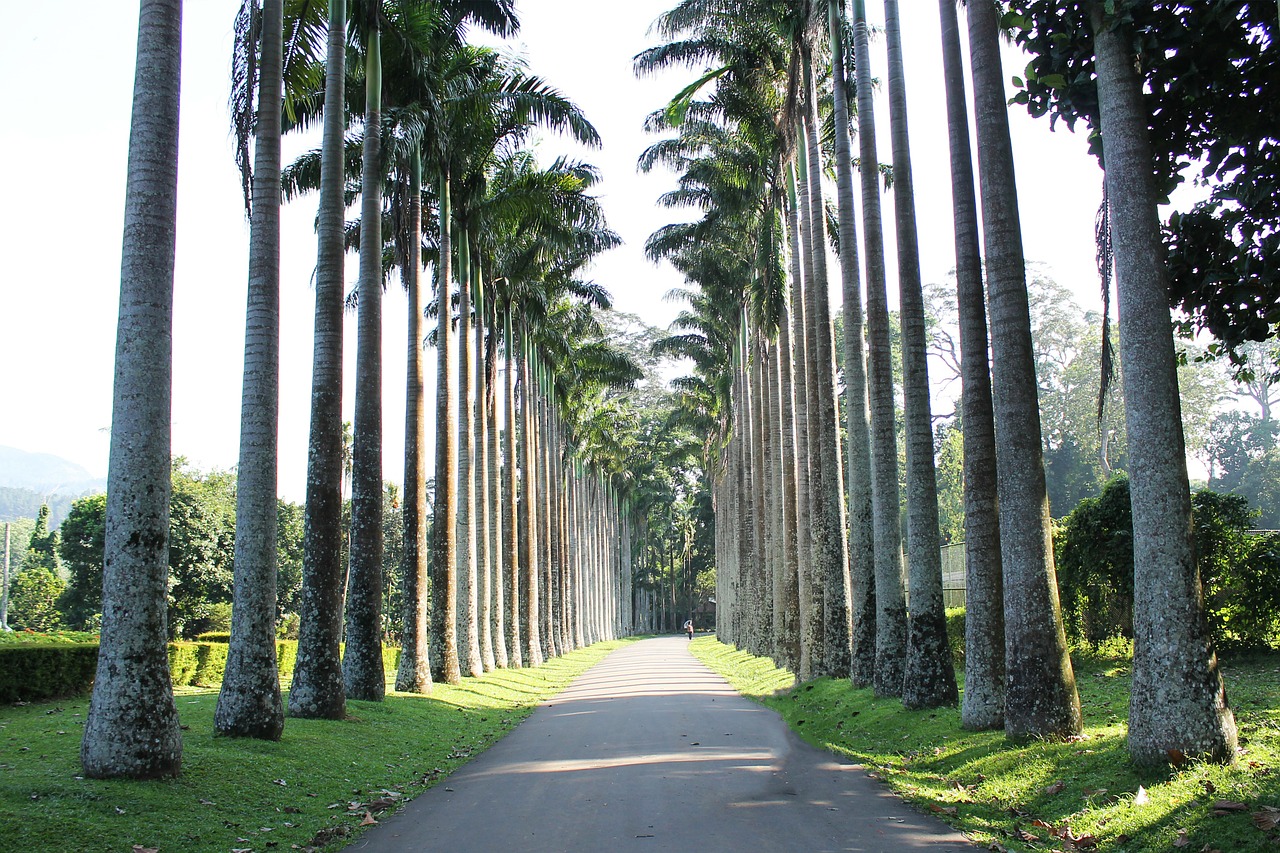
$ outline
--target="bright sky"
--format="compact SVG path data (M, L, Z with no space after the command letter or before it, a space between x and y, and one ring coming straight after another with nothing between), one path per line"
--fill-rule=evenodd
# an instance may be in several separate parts
M0 444L62 456L106 476L126 157L136 34L136 4L90 0L52 0L43 4L9 4L0 36L0 68L24 94L21 115L0 142L13 201L0 212L4 304L0 319L0 362L6 366L9 409L0 416ZM185 4L178 236L174 328L173 451L202 467L232 468L237 460L248 234L228 129L227 95L231 31L238 0L194 0ZM641 130L642 119L693 78L682 72L637 81L631 73L631 57L654 42L647 28L675 0L518 0L523 27L514 47L525 52L532 68L580 105L602 134L604 149L582 155L604 171L603 200L612 226L627 244L599 260L592 275L614 294L616 307L664 327L680 308L662 299L679 279L643 259L643 242L649 233L683 214L655 207L655 198L674 184L670 175L637 176L636 158L651 141ZM1102 175L1085 152L1085 140L1031 119L1017 106L1012 111L1026 257L1041 262L1087 306L1097 303L1092 228ZM915 2L904 26L910 122L925 282L942 281L954 265L949 174L937 15L933 3ZM280 436L280 493L299 502L304 494L313 323L316 200L313 195L286 206L282 250L282 390ZM388 480L402 480L405 307L397 286L384 303L384 471ZM346 418L350 418L355 347L353 318L347 336ZM887 97L877 97L881 161L889 161ZM873 46L876 76L884 77L883 41ZM548 161L564 147L555 137L543 139ZM1024 61L1006 57L1006 78L1020 72ZM348 257L347 280L356 280L356 258ZM285 150L286 161L306 146L296 141ZM434 352L427 352L427 374L434 378ZM885 237L892 279L893 238ZM892 222L892 200L886 199L885 222ZM883 15L879 3L871 2L869 15ZM838 277L833 276L833 298L838 305Z

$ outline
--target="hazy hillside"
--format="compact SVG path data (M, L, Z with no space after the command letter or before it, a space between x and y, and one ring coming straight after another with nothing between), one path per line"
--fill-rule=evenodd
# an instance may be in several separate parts
M59 524L73 500L84 495L104 491L106 484L104 479L95 478L82 466L50 454L33 453L6 446L0 446L0 522L35 517L42 503L49 503L51 510L51 525Z

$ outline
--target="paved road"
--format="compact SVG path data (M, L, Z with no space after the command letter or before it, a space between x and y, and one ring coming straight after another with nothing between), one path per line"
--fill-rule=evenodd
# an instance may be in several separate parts
M724 680L694 659L681 636L641 641L613 652L487 751L366 834L347 850L374 853L445 851L452 853L575 851L717 853L721 851L973 851L961 835L938 821L908 808L857 767L798 740L775 713L737 695Z

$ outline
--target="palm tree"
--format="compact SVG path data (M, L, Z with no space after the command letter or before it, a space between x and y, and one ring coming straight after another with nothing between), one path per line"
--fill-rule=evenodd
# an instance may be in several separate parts
M105 534L101 636L97 670L81 748L81 761L86 777L162 778L178 775L181 766L182 738L169 675L166 614L170 480L170 405L172 382L172 310L176 215L181 24L182 0L145 0L141 3L128 169Z
M381 701L386 691L381 650L382 556L382 420L381 309L383 282L382 253L382 82L381 31L383 27L383 0L368 0L353 21L363 36L365 67L365 102L361 186L360 268L358 286L356 389L354 426L351 526L345 622L346 647L341 661L346 694L352 698Z
M275 648L279 371L280 147L283 74L283 0L267 0L262 8L261 49L250 243L250 260L239 461L237 469L235 581L231 631L226 668L213 719L216 733L279 740L283 729L284 711L280 691ZM258 0L246 0L237 18L237 31L250 30Z
M1236 730L1203 611L1202 593L1191 533L1189 491L1174 350L1167 299L1168 290L1146 109L1125 25L1096 2L1091 5L1098 78L1097 87L1111 225L1117 272L1121 350L1133 521L1134 571L1134 662L1128 740L1130 755L1141 764L1162 764L1178 753L1230 762L1235 756Z
M856 232L849 133L848 94L846 90L845 54L841 2L829 0L828 19L831 38L835 164L840 238L839 253L842 281L844 333L844 372L848 434L847 464L849 513L849 558L851 574L852 641L850 675L854 686L870 686L874 683L876 632L875 564L865 347Z
M978 234L978 223L959 31L955 0L939 0L950 147L957 264L957 304L960 326L964 484L966 584L965 686L960 715L966 729L988 729L1003 726L1004 686L1004 628L995 473L996 455L985 302Z
M345 693L339 652L342 633L342 503L343 460L341 407L342 395L342 317L344 293L344 212L343 185L346 0L329 0L318 231L314 349L303 552L303 574L297 659L289 696L289 714L299 717L339 719L345 715Z
M872 486L877 616L875 690L878 695L901 695L906 651L906 612L902 587L898 476L892 368L879 181L867 26L864 0L853 0L853 31L856 61L858 116L867 286L867 330L869 357L869 393L872 454Z
M995 6L981 1L967 6L979 161L993 361L993 385L1001 389L993 405L998 442L996 458L1006 637L1005 731L1011 737L1071 735L1081 731L1080 709L1058 599L1041 444L1040 418L1019 218L999 47L999 26Z
M943 601L936 480L927 363L927 345L906 109L906 98L897 0L885 0L890 109L894 173L895 211L898 255L904 385L908 508L908 552L910 605L907 651L902 700L906 708L925 708L957 704L958 694L946 630L946 619Z

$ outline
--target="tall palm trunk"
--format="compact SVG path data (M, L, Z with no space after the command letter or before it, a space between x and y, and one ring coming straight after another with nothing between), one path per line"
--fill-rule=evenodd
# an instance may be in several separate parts
M847 428L848 538L852 623L850 677L855 687L871 686L874 680L876 647L876 608L871 466L865 347L850 145L843 34L839 0L828 0L828 17L831 39L837 192L840 231L839 254L842 282L844 333L844 369Z
M1130 755L1141 764L1165 763L1175 752L1229 762L1235 757L1236 733L1204 613L1202 592L1191 532L1189 491L1174 347L1166 298L1167 280L1142 83L1136 72L1123 25L1107 19L1099 2L1092 9L1106 178L1116 262L1123 385L1129 450L1134 556L1134 661L1128 739Z
M800 657L799 681L811 680L820 666L822 649L819 643L821 621L817 618L821 611L820 587L815 591L811 497L811 481L808 376L812 368L805 354L807 333L805 320L804 295L806 284L803 258L808 254L803 250L804 234L801 196L805 191L803 183L797 178L797 167L788 171L788 187L792 226L790 230L792 282L790 304L793 334L791 339L794 365L797 542L797 572ZM799 165L802 154L798 152L794 168Z
M318 250L307 481L303 544L303 572L297 657L287 706L291 717L341 719L345 714L345 696L340 657L342 629L343 570L342 563L343 458L342 389L344 272L344 95L346 32L346 0L330 0L329 9L318 221Z
M781 317L777 346L776 377L778 384L780 447L778 470L782 508L781 536L781 560L777 572L779 580L775 589L775 607L779 615L776 637L780 666L797 673L800 668L800 619L797 541L798 537L796 507L797 478L796 429L790 310Z
M458 663L456 623L458 494L456 489L457 445L454 417L453 392L451 387L452 333L451 287L452 277L452 214L450 198L450 176L446 168L440 182L440 243L437 270L437 371L435 493L433 515L431 564L432 586L431 673L435 680L458 684L461 677Z
M498 355L497 296L488 303L490 327L486 345L485 369L487 378L485 384L485 409L487 449L487 475L490 501L488 534L493 576L492 628L495 665L504 669L510 664L507 637L507 604L510 576L503 558L503 536L506 522L503 517L505 494L500 476L502 458L499 445L500 433L497 410L498 381L497 376Z
M504 348L506 361L505 384L505 451L503 489L504 571L504 592L507 604L507 643L510 666L523 667L521 590L520 551L521 536L519 524L517 462L517 413L515 376L518 362L515 349L512 308L509 303L505 309L504 326Z
M867 287L868 388L871 432L872 492L876 588L876 663L874 690L880 696L901 695L905 663L907 624L902 582L900 509L891 349L877 151L867 25L864 0L853 0L857 101Z
M180 59L182 0L142 0L140 11L129 154L113 400L103 576L102 626L97 669L80 755L86 777L162 778L178 775L181 766L182 738L169 674L166 609L170 483L173 277L176 229Z
M475 452L473 411L471 397L474 374L471 361L471 297L472 279L471 230L469 226L459 226L459 256L458 383L457 409L458 415L458 459L457 482L458 496L457 541L458 554L457 649L460 671L473 676L481 674L478 635L478 584L476 550L474 463Z
M358 288L356 394L354 425L351 530L346 609L346 643L343 659L343 677L348 697L380 702L385 694L385 678L381 648L382 561L383 557L382 516L381 308L383 283L382 270L381 65L379 32L374 28L368 35L366 62L366 99L361 196L360 277Z
M494 621L494 552L491 540L497 536L493 524L493 493L490 475L489 425L487 415L490 390L488 373L485 368L485 325L487 308L483 288L481 272L477 260L475 274L475 332L474 367L476 379L474 419L476 467L477 511L475 521L477 532L477 562L480 585L478 619L481 665L486 672L496 668L493 631Z
M403 639L395 689L402 692L425 693L430 691L429 639L428 558L426 543L426 474L424 369L422 360L425 301L421 286L422 164L420 150L415 145L409 159L409 232L411 237L402 271L408 302L405 447L402 519L403 527L402 592L404 603Z
M961 709L962 725L975 731L1003 726L1004 686L1004 624L996 482L996 454L985 303L978 232L978 222L959 31L955 0L939 0L950 147L955 230L957 294L961 356L966 588L965 685Z
M280 240L280 199L283 0L266 0L262 12L261 49L248 286L239 462L238 467L232 624L226 668L214 716L215 733L278 740L285 722L276 659L277 456L279 409Z
M908 644L903 689L903 706L913 709L955 705L959 699L947 636L938 527L937 491L927 361L927 345L910 151L900 27L897 0L885 0L888 73L900 298L907 470L909 598Z
M525 662L532 667L543 663L541 636L541 620L540 571L538 546L537 501L541 498L538 494L536 449L537 445L537 390L533 382L532 359L534 355L528 327L521 327L519 338L519 365L521 385L520 422L522 476L521 482L523 538L522 602L524 606L523 626L526 630Z
M995 5L973 2L967 6L978 147L993 361L993 385L1002 391L994 400L997 447L997 473L1006 637L1006 679L1005 732L1012 737L1070 735L1081 731L1080 707L1059 608L1042 453L1038 395L1032 345L1023 253Z

